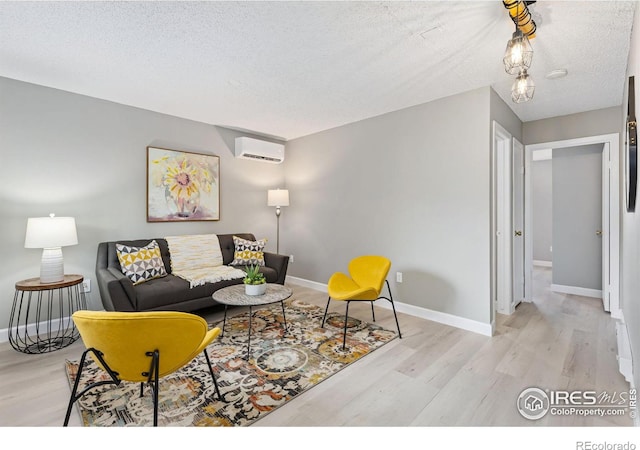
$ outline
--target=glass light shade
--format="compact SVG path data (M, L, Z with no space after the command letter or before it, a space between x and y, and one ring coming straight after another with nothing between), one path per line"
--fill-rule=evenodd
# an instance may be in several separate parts
M28 218L27 227L24 248L54 248L78 244L75 220L73 217L56 217L53 213L48 217Z
M268 206L278 206L276 207L285 206L289 206L289 191L285 189L277 189L275 190L268 190Z
M532 60L533 52L529 39L518 29L512 34L512 39L508 42L503 60L506 72L510 74L515 74L530 68Z
M535 88L535 84L528 74L526 70L521 71L517 78L512 86L512 101L516 103L521 103L526 102L532 99L534 94Z

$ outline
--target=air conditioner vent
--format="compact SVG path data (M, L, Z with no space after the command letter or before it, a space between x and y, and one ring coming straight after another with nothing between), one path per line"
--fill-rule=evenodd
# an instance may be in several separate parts
M256 160L271 163L282 163L284 160L284 145L280 144L247 137L239 137L235 139L235 154L236 158Z

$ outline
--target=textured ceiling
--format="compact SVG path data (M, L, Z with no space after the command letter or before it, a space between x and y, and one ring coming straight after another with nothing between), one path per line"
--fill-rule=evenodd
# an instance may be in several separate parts
M501 63L505 47L514 27L501 1L449 2L424 1L406 2L0 2L0 76L26 81L207 123L290 139L483 86L492 86L523 121L621 105L635 2L539 1L530 7L539 30L532 43L534 54L531 74L537 86L533 101L515 106L509 98L513 77L505 73ZM545 73L560 68L568 69L568 77L547 81Z

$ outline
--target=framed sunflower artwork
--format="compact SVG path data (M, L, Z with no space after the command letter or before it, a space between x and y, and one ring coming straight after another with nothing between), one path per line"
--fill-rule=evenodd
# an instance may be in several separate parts
M204 221L215 221L220 220L220 168L219 156L152 147L147 147L147 222Z

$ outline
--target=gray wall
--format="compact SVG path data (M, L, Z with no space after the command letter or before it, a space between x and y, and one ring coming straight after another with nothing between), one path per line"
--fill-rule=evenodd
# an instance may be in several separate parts
M637 204L635 213L627 213L624 193L621 197L622 230L621 235L621 304L628 330L633 358L633 371L634 383L636 388L640 386L640 300L639 296L640 290L640 267L640 204ZM636 88L635 97L637 106L640 95L638 79L640 75L640 13L636 12L634 22L631 42L627 75L636 77ZM621 146L624 146L625 137L626 105L618 114L618 130L621 134ZM621 180L625 180L624 171L626 158L621 157ZM626 87L627 83L625 79L625 93L623 99L623 105L627 104L628 93ZM636 116L638 109L636 105Z
M41 250L24 248L27 217L47 216L51 211L60 216L75 216L79 245L63 248L66 272L83 274L93 280L97 243L117 239L159 237L176 234L250 232L269 239L268 250L275 250L275 209L266 206L266 190L284 185L284 166L233 158L234 131L4 78L0 78L0 166L3 172L4 187L0 191L1 250L0 271L0 330L8 326L15 281L39 276ZM221 220L215 222L146 223L146 146L152 146L220 155L221 179ZM93 309L102 308L94 281L88 304Z
M596 230L602 229L602 144L553 149L553 221L553 284L597 290L602 289L602 237L596 236Z
M533 259L537 261L545 261L552 262L552 253L550 249L552 245L552 219L553 215L552 206L552 191L553 183L552 176L553 172L552 159L533 161L531 168L531 185L532 213Z
M291 194L291 206L285 209L281 218L281 250L296 257L290 268L291 275L325 284L334 271L346 271L350 259L361 254L380 254L388 256L392 262L390 281L397 301L486 323L490 323L490 166L489 87L382 115L287 142L286 181ZM396 283L395 272L404 272L404 283Z
M523 123L523 144L530 144L566 140L576 138L607 134L620 132L620 125L619 121L621 108L620 106L613 107L580 113L527 122Z
M490 116L491 121L495 120L497 122L505 129L516 139L522 143L523 141L523 124L511 109L500 97L493 89L490 89Z

